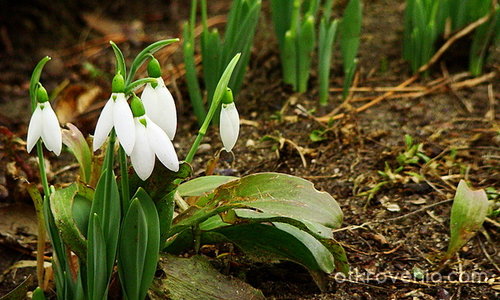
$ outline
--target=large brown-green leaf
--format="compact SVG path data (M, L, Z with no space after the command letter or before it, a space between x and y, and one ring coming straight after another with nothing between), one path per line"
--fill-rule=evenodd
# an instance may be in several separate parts
M195 256L188 258L181 258L170 255L163 255L160 260L159 267L167 276L155 279L149 293L150 299L195 300L201 299L222 300L256 300L265 299L262 293L241 280L223 275L216 270L203 256Z
M79 258L85 260L86 255L87 243L85 237L87 224L89 217L91 201L93 197L93 190L81 184L74 183L63 189L56 190L50 197L50 205L56 226L64 241L72 251L76 253Z
M299 221L309 224L318 224L324 227L337 228L341 225L343 217L340 207L333 197L327 193L316 190L311 182L301 178L289 175L277 173L260 173L247 176L227 183L216 188L214 192L203 197L194 205L174 219L171 235L177 233L191 226L201 223L213 215L227 211L234 208L250 208L262 214L263 218L270 216Z

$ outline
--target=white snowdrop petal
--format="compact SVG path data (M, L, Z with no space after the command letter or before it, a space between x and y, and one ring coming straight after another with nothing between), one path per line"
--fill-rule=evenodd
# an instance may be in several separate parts
M146 117L147 123L146 133L151 147L160 161L161 161L163 165L172 171L177 172L179 169L179 164L178 157L175 150L173 145L164 131L150 119Z
M141 99L145 109L147 115L150 116L153 120L156 119L157 111L158 113L157 104L157 97L155 89L148 83L145 87L141 95Z
M232 103L227 105L223 104L222 106L220 118L220 134L222 142L226 151L230 152L236 143L239 133L239 118L238 113L234 104Z
M107 138L113 126L113 113L114 101L110 98L105 105L101 113L97 122L96 127L94 134L93 141L93 151L95 151L101 147Z
M130 108L123 94L119 94L114 104L113 111L113 121L117 137L120 143L127 154L130 155L134 148L135 138L136 136L134 128L134 119Z
M134 169L137 174L142 180L146 180L151 174L154 168L155 160L155 155L153 149L150 147L146 133L146 129L143 124L140 123L136 117L135 121L135 130L137 139L134 146L133 150L130 155L132 165Z
M163 85L159 85L154 89L157 93L158 101L158 106L157 106L160 117L157 120L153 119L156 124L165 131L170 139L173 140L175 136L177 124L177 116L175 102L171 94L164 84Z
M42 117L43 121L42 136L43 141L47 149L54 152L58 157L61 151L62 145L62 135L60 126L57 117L50 104L47 102L43 104Z
M38 104L32 115L29 124L28 128L27 141L27 148L28 154L32 150L38 140L41 136L42 132L42 112L39 106Z

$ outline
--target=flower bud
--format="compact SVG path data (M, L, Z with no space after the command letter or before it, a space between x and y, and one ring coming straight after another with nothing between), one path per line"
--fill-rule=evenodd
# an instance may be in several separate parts
M112 92L115 93L123 93L125 89L125 82L123 76L119 73L115 75L112 82Z
M231 89L228 86L222 98L222 103L225 104L229 104L234 102L233 94Z
M145 113L145 109L143 104L139 97L138 97L134 94L131 101L131 107L132 113L134 117L140 117L144 115Z
M39 82L39 85L37 91L36 98L38 103L44 103L48 101L48 95L46 90Z
M158 60L155 58L153 56L148 64L147 71L148 69L148 75L153 78L157 78L161 77L161 67Z

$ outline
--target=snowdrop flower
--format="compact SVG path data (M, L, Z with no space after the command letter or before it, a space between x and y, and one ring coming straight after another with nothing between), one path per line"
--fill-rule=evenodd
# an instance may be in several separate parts
M233 148L238 138L240 121L238 112L234 103L231 89L227 87L227 90L222 100L222 106L220 116L220 134L224 147L227 152L230 152Z
M46 148L59 156L62 148L62 135L58 120L48 100L47 92L40 84L37 90L37 104L30 121L28 129L27 140L27 148L28 154L32 150L36 143L41 138Z
M176 132L177 120L176 108L174 100L171 94L167 88L161 76L161 69L158 60L152 58L148 65L148 73L151 78L156 78L157 82L152 84L148 83L145 87L141 97L146 113L160 128L164 130L170 139L173 140Z
M155 162L155 156L157 156L161 163L170 170L176 172L179 170L179 161L173 145L166 133L147 116L142 102L138 97L134 95L131 104L134 116L135 136L136 139L132 153L130 155L132 165L136 173L142 180L146 180L151 174L154 168Z
M95 151L101 147L105 141L113 127L115 128L116 134L121 145L127 154L130 155L134 147L135 139L134 119L130 108L123 92L124 88L124 80L121 74L117 74L113 80L112 94L102 110L95 129L93 144L93 150Z

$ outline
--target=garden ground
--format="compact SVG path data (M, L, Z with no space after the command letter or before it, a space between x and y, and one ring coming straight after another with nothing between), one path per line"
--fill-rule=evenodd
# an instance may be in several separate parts
M440 266L437 262L447 246L451 202L459 179L466 179L476 188L500 188L498 103L494 83L498 83L498 50L487 66L483 77L476 79L467 76L467 53L461 51L467 43L468 36L456 42L432 68L429 77L419 79L405 88L392 89L411 77L408 65L401 59L404 1L390 0L365 1L359 68L354 91L347 102L341 100L342 68L335 53L330 105L318 108L315 70L310 81L310 90L302 95L295 94L281 82L281 69L268 8L265 2L244 87L236 99L242 122L240 137L233 156L222 154L215 173L241 176L257 172L282 172L302 177L313 182L317 189L330 193L339 203L345 215L343 227L335 231L335 238L346 250L352 273L348 278L333 275L329 278L328 291L320 292L304 268L288 263L274 265L245 263L238 251L221 260L212 260L225 274L242 277L271 299L494 299L499 293L498 219L487 219L483 229L446 266ZM29 116L28 86L30 73L37 60L46 54L53 57L42 80L47 89L57 93L55 106L62 123L73 122L86 134L90 134L109 90L109 79L113 70L113 55L106 41L115 40L130 58L145 44L159 39L179 36L181 23L187 16L187 6L174 1L148 1L149 6L108 1L95 7L70 2L66 7L47 7L39 0L31 7L14 4L1 13L0 102L0 296L14 287L29 273L34 274L34 269L18 265L8 270L15 262L33 260L36 237L34 214L22 177L38 183L36 161L25 152L24 140ZM178 103L179 127L175 142L180 158L186 154L194 137L197 125L192 115L183 76L180 48L169 47L158 56L165 68L166 81ZM393 172L399 165L396 157L405 151L404 135L413 137L414 142L423 144L422 152L433 160L407 166L369 199L359 195L386 180L377 171L384 171L386 163ZM52 183L63 184L76 177L76 168L68 153L58 159L48 154ZM214 129L207 136L194 163L195 170L205 170L207 162L221 146L217 133ZM217 1L210 4L211 21L217 26L224 25L222 16L228 9L229 1ZM368 109L357 113L356 109L386 93L391 93ZM342 118L328 122L328 118L320 118L332 112L331 116L343 113ZM208 247L203 250L208 257L214 257L214 247ZM427 275L426 281L415 279L420 271ZM344 1L339 1L337 12L341 11ZM474 273L482 278L471 278Z

